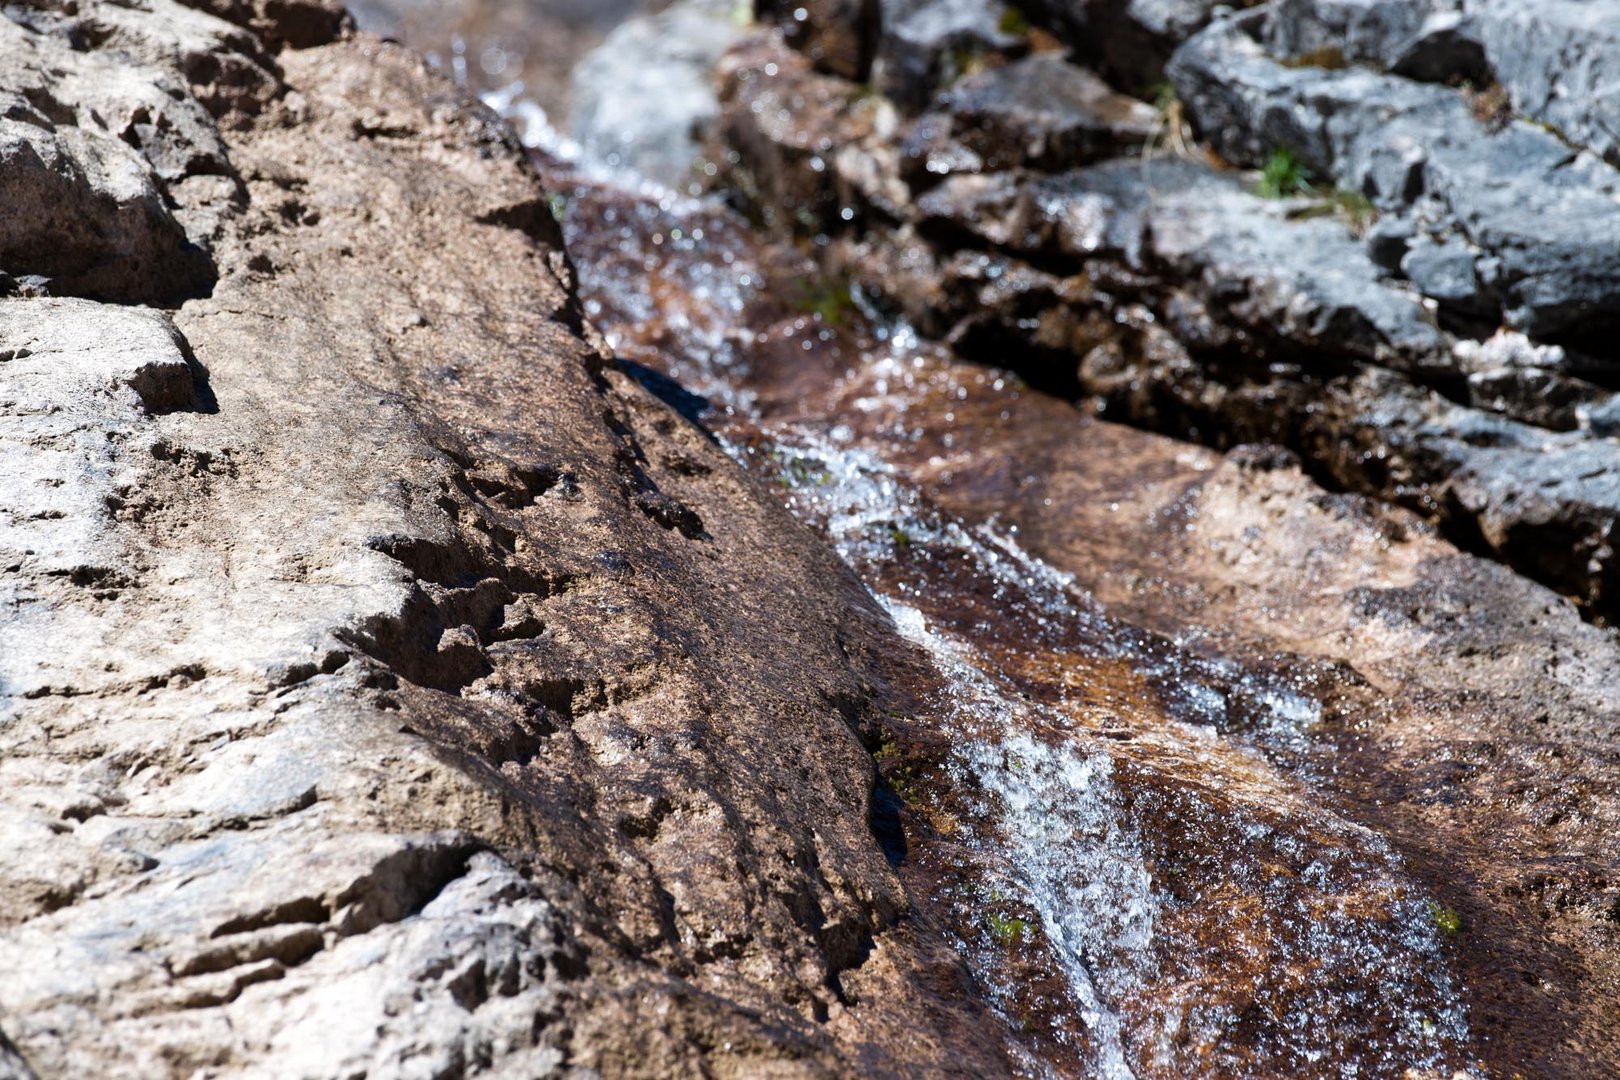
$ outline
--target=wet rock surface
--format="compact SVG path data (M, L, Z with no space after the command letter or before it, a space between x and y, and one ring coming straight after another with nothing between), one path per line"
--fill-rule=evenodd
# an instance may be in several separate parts
M1582 1075L1614 1061L1616 1034L1607 1014L1584 1004L1616 984L1611 825L1620 809L1613 773L1615 642L1560 597L1493 562L1458 551L1414 513L1320 488L1282 448L1246 446L1223 455L1083 416L1005 373L971 366L820 299L785 300L815 271L798 256L761 249L740 220L716 209L662 207L589 184L573 187L565 224L590 310L623 355L657 365L708 396L707 417L858 570L906 631L931 648L948 681L888 720L878 760L901 805L909 874L922 911L945 923L1038 1053L1065 1073L1158 1075L1320 1073ZM1305 837L1306 861L1292 864L1288 836ZM1335 899L1313 893L1327 875Z

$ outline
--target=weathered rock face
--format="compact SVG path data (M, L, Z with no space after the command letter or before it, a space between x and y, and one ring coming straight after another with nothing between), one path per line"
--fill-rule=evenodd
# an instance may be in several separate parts
M408 50L360 34L328 3L79 4L6 7L0 73L22 167L0 174L27 206L0 257L0 598L0 1075L182 1076L1607 1075L1620 1067L1615 638L1522 569L1606 614L1615 610L1612 364L1602 350L1609 264L1576 274L1580 242L1603 243L1613 171L1440 86L1488 58L1487 12L1317 0L1218 20L1207 5L805 4L731 51L717 100L702 76L735 27L694 1L626 26L579 75L576 120L596 156L681 184L696 122L718 116L708 165L753 218L540 160L555 194L503 125ZM1114 415L1234 449L1224 454L1105 422L872 318L875 297L967 357L1002 363ZM1168 59L1183 99L1149 108L1057 55L1052 37L1086 32L1116 51L1101 72L1128 91ZM1298 139L1272 194L1193 145L1190 126L1243 165ZM681 93L636 110L627 83Z
M31 204L62 265L41 265L27 245L5 248L0 267L36 295L0 300L0 453L8 498L0 536L0 774L0 1017L7 1068L44 1075L444 1076L492 1070L525 1077L578 1069L608 1075L827 1075L865 1069L1006 1071L999 1029L935 934L909 919L910 901L872 830L874 766L862 739L881 708L893 631L849 573L692 424L608 361L585 331L544 189L506 127L404 48L351 33L330 8L271 5L221 8L237 24L160 2L141 10L88 1L1 20L32 93L27 138L123 162L146 232L73 232L124 222L97 174L52 173L74 198ZM120 79L148 79L166 101L122 123L89 101L109 60L91 46L108 25L143 59ZM140 283L187 279L192 248L213 260L212 294L163 310L108 302L151 298ZM93 287L126 234L147 245L127 288Z

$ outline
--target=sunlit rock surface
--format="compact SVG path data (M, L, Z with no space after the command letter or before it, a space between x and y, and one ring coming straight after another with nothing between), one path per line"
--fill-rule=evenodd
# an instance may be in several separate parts
M1201 80L1181 101L1145 81L1198 63L1249 62L1306 103L1336 102L1346 86L1429 95L1487 48L1475 13L1307 0L1239 17L1250 45L1199 53L1238 26L1207 5L962 2L762 6L782 27L743 36L745 18L687 3L609 33L622 11L370 5L361 20L438 54L429 62L353 30L335 6L207 3L207 10L13 7L17 56L67 49L29 69L25 104L47 101L55 137L112 133L184 238L152 258L208 260L139 298L0 257L0 401L17 423L0 437L12 491L0 558L0 1073L129 1076L1591 1076L1617 1071L1617 652L1609 632L1581 618L1612 611L1608 511L1615 401L1580 308L1544 292L1499 291L1486 239L1425 192L1400 205L1327 196L1324 183L1380 132L1334 131L1324 158L1293 148L1319 187L1275 199L1198 138L1251 147L1237 164L1268 165L1270 123L1293 123L1299 107L1239 78ZM107 235L75 231L71 200L27 221L99 267ZM138 60L122 77L147 112L117 113L93 39ZM1603 191L1606 164L1577 156L1558 191ZM1497 332L1498 297L1530 296L1532 319ZM1482 118L1459 137L1543 146Z

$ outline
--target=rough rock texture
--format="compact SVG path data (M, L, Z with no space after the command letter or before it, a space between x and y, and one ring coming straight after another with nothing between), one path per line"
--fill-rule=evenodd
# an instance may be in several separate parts
M1198 127L1224 157L1257 166L1276 148L1287 147L1319 173L1393 211L1411 207L1429 232L1456 234L1475 248L1480 285L1498 297L1505 324L1533 336L1598 347L1612 333L1615 302L1620 295L1620 264L1612 253L1620 240L1619 171L1576 156L1556 135L1519 120L1496 132L1470 114L1469 105L1457 91L1357 69L1335 70L1289 66L1265 54L1249 32L1257 17L1221 21L1180 49L1169 71L1177 90Z
M4 31L55 57L40 77L57 102L105 64L91 29L113 25L159 74L213 171L166 179L176 141L119 142L67 113L24 123L59 139L108 139L219 268L211 296L162 310L62 296L56 278L0 302L0 457L7 494L0 539L0 1018L4 1068L48 1076L448 1076L493 1070L509 1075L832 1075L863 1070L1005 1072L1001 1035L952 954L908 916L911 902L872 831L874 768L860 733L881 699L887 623L847 572L694 427L588 341L545 192L507 128L404 48L350 33L331 9L310 5L221 7L239 26L155 0L150 11L82 0L75 9L27 8ZM61 233L60 255L106 267L103 238ZM66 200L31 220L65 231L79 210ZM0 269L20 280L39 269L8 248ZM187 256L154 248L154 275Z
M1162 69L1176 47L1206 24L1220 5L1211 0L1036 0L1022 6L1029 16L1051 29L1083 59L1132 92L1145 93L1162 77Z
M1611 88L1620 72L1620 8L1611 1L1582 3L1565 0L1531 5L1503 0L1472 0L1466 7L1493 73L1510 94L1515 109L1552 127L1560 136L1620 166L1620 107Z
M1119 147L1146 142L1155 118L1153 111L1143 103L1115 93L1097 76L1066 62L1055 53L1044 52L962 78L941 95L935 116L918 126L936 133L950 132L957 146L977 158L979 169L992 171L1021 166L1039 169L1085 162L1117 151Z
M1009 21L1010 6L994 0L879 0L881 36L864 47L875 54L872 80L884 93L906 107L921 107L934 91L1004 55L1017 54L1028 45ZM836 70L823 59L823 70Z

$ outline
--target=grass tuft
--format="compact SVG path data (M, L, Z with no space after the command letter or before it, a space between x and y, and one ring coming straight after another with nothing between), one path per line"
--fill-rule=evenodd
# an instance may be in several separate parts
M1263 198L1280 199L1311 193L1313 189L1310 182L1314 175L1312 170L1298 158L1294 151L1287 147L1277 147L1270 155L1262 168L1258 192Z

